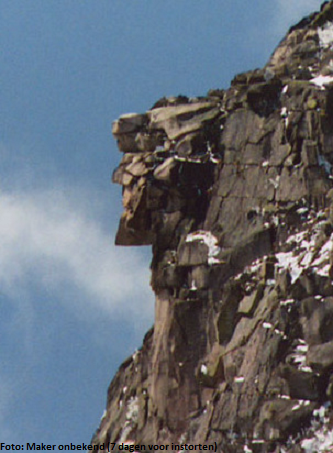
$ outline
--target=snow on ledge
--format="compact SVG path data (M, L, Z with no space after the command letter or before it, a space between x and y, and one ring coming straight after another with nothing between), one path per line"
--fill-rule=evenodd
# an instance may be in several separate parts
M208 369L206 365L202 364L200 370L201 374L206 375L208 374Z
M321 48L325 48L330 47L333 43L333 24L332 22L328 22L323 26L324 27L318 28L318 33L320 45Z
M332 83L333 83L333 76L326 76L320 75L310 80L310 84L311 83L319 87L320 87L321 90L324 90L326 86Z
M198 230L198 231L188 234L186 238L186 242L193 242L198 241L204 243L208 248L208 264L216 264L220 261L215 257L220 253L221 249L218 245L218 240L210 231Z
M312 452L324 453L332 451L333 447L333 432L332 428L329 424L329 419L326 415L326 412L330 405L330 403L325 403L321 408L313 411L314 418L311 423L312 436L309 432L310 437L303 439L300 444L305 453L314 453Z
M237 383L243 383L245 380L244 376L237 376L235 377L234 378L234 382Z

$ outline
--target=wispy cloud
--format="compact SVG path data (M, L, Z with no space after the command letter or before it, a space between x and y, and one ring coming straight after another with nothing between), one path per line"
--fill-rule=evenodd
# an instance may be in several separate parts
M81 200L68 199L59 191L53 190L33 191L25 193L21 191L0 193L0 285L3 292L12 297L16 297L23 291L28 292L32 285L39 285L61 295L61 299L67 302L64 287L74 286L81 298L71 302L76 305L83 303L88 307L103 311L108 314L121 316L125 312L127 316L144 315L151 311L152 294L149 285L149 271L147 263L136 249L114 248L112 232L105 232L91 211L83 211Z
M44 386L45 376L50 377L49 366L66 373L66 362L70 371L72 360L79 368L83 362L91 362L91 350L98 357L106 357L100 352L110 348L113 361L130 353L141 344L143 332L152 325L153 317L153 293L149 285L149 262L152 254L146 249L131 247L114 247L113 242L120 214L114 206L121 203L108 198L120 197L119 190L102 194L87 183L83 188L78 181L76 186L52 174L49 180L39 174L29 165L22 164L20 158L14 165L6 159L7 148L0 149L1 161L8 163L8 171L0 170L0 296L2 340L1 360L3 368L0 372L0 437L6 442L26 442L28 432L40 432L40 418L31 416L31 407L19 407L25 399L41 398L38 392L43 392L43 398L32 408L42 413L47 410L43 400L53 399L58 381L56 376L50 386ZM91 387L93 393L102 378L98 375ZM68 338L76 345L66 352ZM61 357L54 354L60 347L65 354ZM76 385L84 390L84 380ZM18 422L24 427L19 430L15 429ZM77 329L80 336L76 344Z

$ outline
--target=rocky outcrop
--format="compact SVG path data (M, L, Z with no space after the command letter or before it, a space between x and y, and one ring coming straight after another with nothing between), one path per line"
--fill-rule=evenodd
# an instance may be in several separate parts
M333 451L332 411L333 389L333 175L333 2L326 2L321 9L291 28L264 68L235 76L228 90L212 90L203 98L163 98L144 114L125 114L113 123L113 133L123 157L113 176L113 181L122 185L124 210L116 238L118 245L152 245L153 255L151 284L156 296L155 327L146 335L142 348L121 366L109 388L107 410L93 439L94 444L132 442L136 444L211 444L215 442L219 452L294 452Z

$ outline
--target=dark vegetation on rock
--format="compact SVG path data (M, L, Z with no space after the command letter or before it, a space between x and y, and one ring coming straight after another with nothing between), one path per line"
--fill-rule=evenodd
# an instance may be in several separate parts
M164 444L174 442L198 444L217 442L219 450L225 452L271 452L332 451L333 395L333 178L331 169L333 162L333 2L326 2L321 9L290 29L264 68L237 75L227 90L211 90L207 96L193 99L182 96L160 100L145 114L124 115L113 123L113 133L124 156L112 179L123 186L123 213L116 238L118 245L152 245L151 283L156 296L155 326L145 337L142 348L121 366L109 388L107 410L92 443L123 442Z

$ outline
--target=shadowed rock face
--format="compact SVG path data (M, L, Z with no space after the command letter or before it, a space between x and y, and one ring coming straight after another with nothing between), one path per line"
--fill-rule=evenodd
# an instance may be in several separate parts
M123 213L116 238L118 245L152 245L153 252L151 285L156 295L155 327L146 335L141 350L123 364L110 385L106 412L92 443L123 442L164 444L174 442L197 444L216 442L219 450L224 452L252 451L323 451L320 442L330 448L329 435L333 394L333 288L332 284L333 206L332 174L333 152L333 3L323 4L321 12L313 14L291 29L274 53L265 68L236 76L228 90L211 90L206 97L191 99L184 97L161 99L146 114L126 114L113 123L113 133L123 157L113 176L113 181L123 186Z

